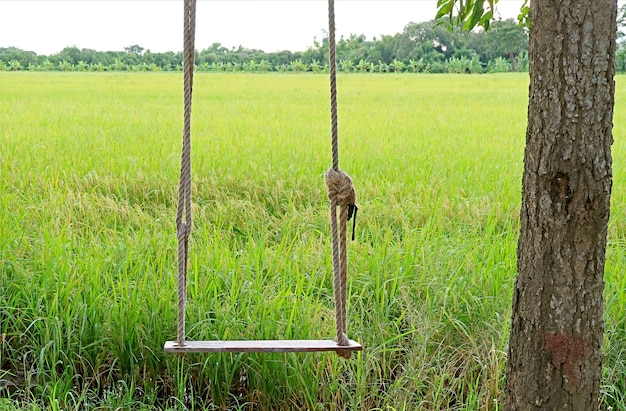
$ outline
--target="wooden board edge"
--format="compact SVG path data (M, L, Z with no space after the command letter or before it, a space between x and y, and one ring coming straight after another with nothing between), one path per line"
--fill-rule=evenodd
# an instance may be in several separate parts
M249 352L316 352L333 351L337 352L346 351L360 351L364 349L362 345L353 340L349 340L349 346L338 346L333 340L239 340L235 341L187 341L185 346L179 348L176 341L167 341L164 346L165 353L198 353L240 352L244 353Z

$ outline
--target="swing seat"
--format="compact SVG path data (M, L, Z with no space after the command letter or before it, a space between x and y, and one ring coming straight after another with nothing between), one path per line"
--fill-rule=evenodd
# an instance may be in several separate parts
M244 353L261 352L314 352L333 351L337 352L346 351L360 351L363 349L362 345L353 340L349 340L349 345L345 346L339 346L334 340L244 340L240 341L185 341L185 345L180 347L176 341L166 341L164 348L165 353L179 353L210 352L214 353L225 352L240 352Z
M184 88L184 121L179 192L176 219L176 232L178 243L178 341L167 341L163 347L166 353L249 352L312 352L331 351L348 360L352 351L360 351L364 348L357 341L347 340L347 345L338 345L334 340L254 340L222 341L185 341L185 310L188 255L189 245L188 241L191 230L192 185L191 168L191 108L193 80L196 0L184 0L184 50L183 54ZM346 280L347 274L346 229L347 222L353 215L356 220L355 194L350 177L339 169L337 126L336 71L334 8L334 0L329 0L329 58L331 95L331 111L332 167L325 175L325 182L329 189L328 196L330 200L330 222L332 234L334 289L337 334L342 342L346 340L346 309L347 293ZM337 208L340 209L340 223L337 222Z

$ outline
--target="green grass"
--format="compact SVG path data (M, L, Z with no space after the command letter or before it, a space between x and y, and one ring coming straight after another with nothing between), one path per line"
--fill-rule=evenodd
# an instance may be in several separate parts
M512 286L514 282L528 83L526 75L455 76L451 75L339 76L340 166L354 178L359 207L356 242L349 243L349 335L363 343L366 350L347 361L330 354L198 354L181 357L163 354L163 343L176 337L176 242L174 225L182 127L182 81L179 74L16 73L0 73L0 334L0 409L257 409L497 410L501 408ZM195 79L193 136L194 226L191 243L187 330L189 339L333 338L332 277L324 173L330 166L328 87L325 76L198 74ZM603 402L615 410L625 410L626 374L626 256L625 169L626 77L617 78L613 196L606 269L605 311L606 327Z

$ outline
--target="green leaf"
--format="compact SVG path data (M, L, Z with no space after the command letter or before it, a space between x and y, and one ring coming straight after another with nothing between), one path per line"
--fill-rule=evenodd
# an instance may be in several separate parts
M518 26L523 27L521 26L526 26L528 29L530 26L530 7L528 6L524 6L520 11L520 13L517 18L518 20Z
M438 19L444 16L449 15L451 18L452 10L452 9L454 5L454 0L448 0L445 2L447 0L441 0L437 2L439 8L436 15L435 19Z
M470 17L465 23L463 27L464 30L472 30L478 23L482 18L484 13L483 2L482 0L475 0Z
M485 13L481 19L478 24L484 28L486 30L490 29L489 28L490 23L493 17L493 9Z
M468 0L465 4L463 0L458 0L459 5L459 9L457 17L457 26L463 21L465 21L467 17L473 1L483 1L481 0Z

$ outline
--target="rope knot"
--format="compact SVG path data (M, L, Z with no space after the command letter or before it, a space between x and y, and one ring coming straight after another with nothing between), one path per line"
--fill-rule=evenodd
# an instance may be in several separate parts
M356 201L356 196L352 180L344 171L331 168L325 173L325 182L328 188L328 198L339 206L343 206L354 205Z
M176 232L177 236L177 239L181 241L186 239L189 238L191 231L192 226L191 222L179 222Z

